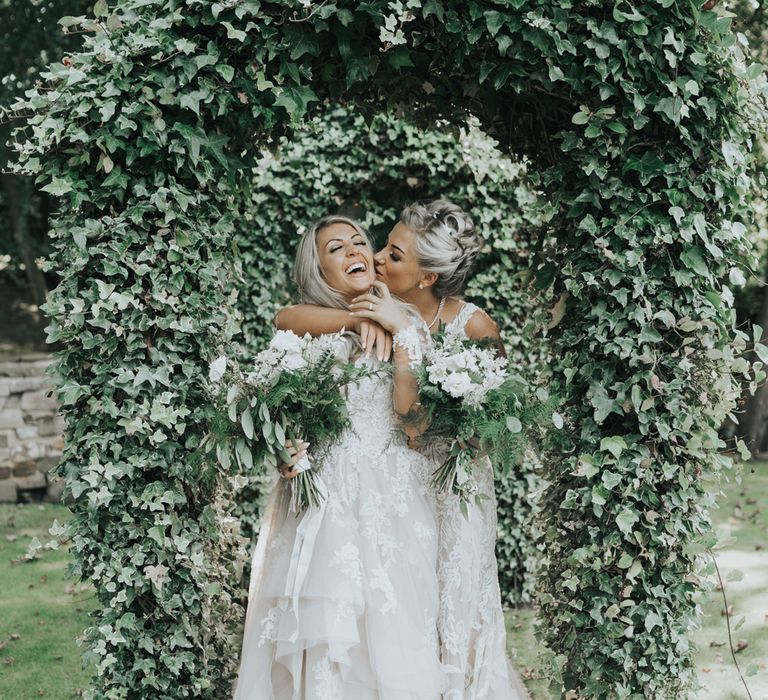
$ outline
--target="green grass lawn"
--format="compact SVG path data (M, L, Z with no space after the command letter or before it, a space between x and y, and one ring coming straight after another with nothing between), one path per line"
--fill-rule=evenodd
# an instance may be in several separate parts
M31 539L36 536L42 543L52 539L47 531L54 520L64 521L69 513L64 506L48 504L0 505L0 647L0 700L30 700L34 698L46 698L50 700L71 700L79 697L78 689L87 686L88 673L81 668L81 650L76 641L89 622L87 612L94 607L93 591L87 586L63 577L69 558L66 550L45 551L38 560L28 561L23 558Z
M38 560L26 561L23 556L32 537L47 541L49 537L47 530L55 518L63 522L69 512L61 505L0 505L0 700L28 700L39 698L74 700L88 681L88 670L82 668L77 640L88 623L87 612L95 606L92 592L86 585L63 578L68 557L66 551L44 551ZM768 512L768 463L746 466L742 484L726 484L725 496L714 516L719 532L729 542L718 554L718 562L725 584L734 627L744 615L744 624L733 633L734 644L747 643L736 655L743 672L757 670L746 679L754 700L768 699ZM716 590L712 599L704 603L705 615L694 639L698 647L697 666L702 688L691 696L697 700L740 700L746 698L730 655L722 599ZM533 611L529 609L510 610L506 616L510 653L534 700L549 698L546 665L533 634ZM726 580L733 569L744 572L742 581Z

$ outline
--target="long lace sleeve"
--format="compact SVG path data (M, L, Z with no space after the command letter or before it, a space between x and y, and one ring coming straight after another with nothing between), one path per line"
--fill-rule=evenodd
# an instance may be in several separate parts
M422 361L424 354L424 340L420 331L415 322L394 334L393 339L393 346L396 350L400 349L406 351L409 361L409 365L413 367Z
M393 392L393 404L396 414L407 418L403 423L403 429L412 440L426 430L426 424L418 419L419 414L422 410L419 400L418 383L415 371L426 355L430 338L428 330L420 320L414 320L412 324L394 334L393 339L393 357L394 363Z

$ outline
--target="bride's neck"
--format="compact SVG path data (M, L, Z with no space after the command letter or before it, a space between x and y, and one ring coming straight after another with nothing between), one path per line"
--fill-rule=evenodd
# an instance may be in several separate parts
M416 307L423 320L429 323L433 320L439 306L440 300L434 293L431 288L421 290L417 288L412 291L407 297L403 296L403 300Z

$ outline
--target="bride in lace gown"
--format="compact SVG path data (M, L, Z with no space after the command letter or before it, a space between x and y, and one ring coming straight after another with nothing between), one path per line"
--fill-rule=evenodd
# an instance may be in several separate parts
M439 600L437 572L438 539L434 503L425 485L430 459L410 450L394 416L393 395L399 380L412 381L406 370L366 379L348 389L347 401L353 428L324 456L321 477L328 494L320 507L296 514L289 509L289 479L279 478L266 506L254 556L235 700L301 699L312 700L430 700L443 697L445 673L439 658L437 631ZM297 254L296 277L305 300L325 305L344 304L370 287L374 271L371 246L358 224L340 217L328 217L306 233ZM346 358L353 344L341 337L338 352ZM350 361L378 365L380 360L362 355ZM284 476L294 476L292 465L284 465ZM302 457L303 446L295 454L294 463Z
M456 205L440 200L426 204L406 207L383 248L375 257L378 287L384 286L420 313L409 329L397 328L383 294L362 294L351 303L351 312L298 305L281 311L277 319L278 327L316 334L338 331L341 327L358 328L362 320L375 321L377 333L366 327L360 329L368 350L377 349L379 358L388 356L389 347L381 329L393 331L395 345L410 350L410 359L416 361L442 323L446 332L459 333L471 338L492 338L503 352L497 327L485 312L459 298L481 243L468 216ZM470 506L468 519L461 514L457 496L430 491L437 517L438 537L437 572L440 592L437 624L441 660L446 677L442 698L446 700L527 699L527 692L509 663L495 552L497 516L493 472L490 460L484 458L474 470L480 492L486 496L483 507ZM429 473L444 459L448 444L419 445L417 453L430 458ZM414 447L418 445L418 430L406 427Z

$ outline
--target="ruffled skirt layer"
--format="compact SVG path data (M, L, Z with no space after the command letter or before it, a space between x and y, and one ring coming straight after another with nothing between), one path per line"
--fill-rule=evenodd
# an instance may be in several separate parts
M286 480L277 481L264 515L253 562L239 675L234 700L367 700L426 700L442 698L446 676L439 658L438 632L437 532L434 505L424 487L417 463L420 457L403 446L394 445L375 458L358 451L337 451L322 472L328 495L321 507L298 514L289 511L290 489Z

